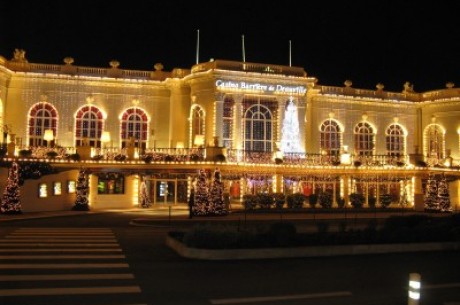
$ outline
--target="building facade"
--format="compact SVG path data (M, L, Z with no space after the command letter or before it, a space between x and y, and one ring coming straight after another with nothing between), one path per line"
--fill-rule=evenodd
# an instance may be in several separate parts
M204 169L211 173L217 166L221 170L226 190L234 201L241 201L244 194L271 193L302 193L307 196L313 193L332 192L335 205L340 197L348 204L351 193L364 193L367 205L370 197L379 198L383 194L392 194L393 204L404 204L422 210L425 184L431 177L447 177L451 202L454 208L459 205L458 186L460 150L460 91L450 82L445 88L430 92L416 93L409 83L404 84L402 92L387 92L381 83L373 90L353 88L351 81L345 81L343 88L320 85L315 77L311 77L300 67L218 60L198 64L189 69L176 68L169 72L163 70L162 64L156 64L153 71L122 70L118 61L111 61L108 68L83 67L74 64L72 57L65 58L62 65L29 63L23 50L16 50L10 60L0 56L0 123L3 128L4 161L46 162L59 172L26 180L23 185L24 211L69 209L75 200L73 185L79 171L84 168L89 175L91 208L98 209L139 207L143 191L154 204L185 203L198 169ZM3 173L6 181L6 168Z

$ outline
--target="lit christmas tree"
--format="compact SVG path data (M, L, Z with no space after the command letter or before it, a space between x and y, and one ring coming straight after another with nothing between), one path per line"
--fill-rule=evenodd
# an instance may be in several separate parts
M296 106L292 100L292 98L290 98L285 111L282 127L281 136L281 151L284 153L303 153L304 149L301 148L300 143L300 136L298 115L298 111Z
M437 182L436 178L430 175L427 181L425 194L424 199L425 210L430 210L432 211L439 210L438 197L438 189Z
M145 180L144 179L141 183L140 190L141 201L141 205L143 208L147 208L151 206L151 202L148 196L147 187Z
M437 191L438 191L437 196L438 208L443 212L448 212L452 211L451 203L450 202L450 198L447 181L444 175L443 175L439 181Z
M223 183L221 179L221 172L217 167L214 172L213 179L210 187L209 198L209 203L208 214L212 215L227 215L228 211L226 207L224 202L223 191Z
M78 176L77 180L76 191L76 199L75 204L73 208L73 210L84 211L88 211L89 209L88 196L89 188L87 178L84 169L81 169Z
M204 170L200 170L197 178L195 190L195 195L194 204L192 208L192 211L194 215L206 215L208 212L208 205L209 207L208 198L208 193L207 176L205 171Z
M0 212L4 214L22 214L21 207L20 197L19 180L19 167L17 163L13 162L11 167L9 170L9 174L7 184L4 191L1 205Z

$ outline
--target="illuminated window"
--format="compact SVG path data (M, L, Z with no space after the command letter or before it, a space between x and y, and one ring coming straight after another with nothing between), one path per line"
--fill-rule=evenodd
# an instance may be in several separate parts
M54 182L53 185L53 195L61 195L62 193L62 183L60 182Z
M387 128L386 133L386 147L388 155L393 156L403 156L405 153L405 140L406 136L404 131L400 124L392 124Z
M103 114L97 107L88 105L83 107L77 112L76 117L75 135L76 145L78 146L82 145L85 139L90 147L101 147L101 142L100 140L103 129L104 122L104 118Z
M354 130L355 140L355 150L358 155L371 156L373 155L375 144L375 135L374 131L372 127L369 123L365 122L361 122L356 125Z
M67 189L68 193L75 193L76 191L76 181L70 180L68 181L67 182Z
M48 191L47 184L45 183L40 183L38 186L39 199L40 198L44 198L48 197Z
M122 147L124 148L129 146L130 141L133 141L134 146L144 149L146 148L148 129L148 118L146 113L140 108L135 107L127 109L122 115L121 124L121 133Z
M124 194L124 175L117 173L103 173L98 176L98 194Z
M340 154L341 142L341 133L342 131L338 122L332 119L327 119L329 120L324 121L320 127L320 145L321 151L325 151L328 155L337 156Z
M232 148L233 144L232 137L233 133L232 133L234 117L233 116L234 103L231 99L227 99L224 101L223 110L223 143L224 147L231 148Z
M195 146L195 136L198 135L204 135L205 133L205 115L204 111L200 106L196 105L194 105L193 107L192 105L191 116L191 128L192 142L192 146Z
M444 157L444 129L440 125L436 124L430 124L425 128L424 135L424 153L426 157L439 159Z
M44 132L48 129L52 129L54 134L54 139L56 139L56 135L58 116L57 110L54 107L54 106L46 102L41 102L32 106L29 112L28 117L28 142L30 146L44 146L47 144L43 138ZM55 143L48 143L52 146Z
M261 151L272 151L273 144L272 135L273 122L272 121L272 114L268 107L260 104L256 104L248 108L245 113L244 120L244 126L245 130L244 135L244 150Z

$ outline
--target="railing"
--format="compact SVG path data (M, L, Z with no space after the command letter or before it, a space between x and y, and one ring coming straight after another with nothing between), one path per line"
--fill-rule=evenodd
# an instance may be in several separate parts
M369 166L397 166L401 167L409 164L409 156L374 155L370 156L351 155L346 165L341 162L341 155L327 155L315 153L286 153L276 161L274 152L260 151L249 151L234 149L227 149L226 162L252 164L272 164L274 163L288 165L313 166L336 166L340 165ZM141 151L137 150L133 160L148 162L189 162L204 161L206 154L206 148L151 148ZM74 147L29 147L31 148L19 150L19 157L43 159L72 159L72 156L78 154L78 149ZM90 160L124 161L128 159L128 155L127 148L105 147L107 148L92 148ZM440 160L435 161L430 159L427 163L430 166L442 165ZM453 160L452 165L460 164L460 160Z
M308 166L315 166L322 165L326 166L331 165L341 165L341 156L327 155L311 153L285 153L280 161L284 164ZM402 166L409 163L409 156L400 156L378 155L368 156L350 155L350 165L379 166L389 165L394 166ZM227 162L244 163L256 163L254 164L271 163L276 162L273 152L260 152L228 149L227 152Z
M174 74L174 77L182 77L190 73L190 70L182 69L175 69L174 73L170 72L160 71L152 71L132 70L113 68L105 68L89 67L69 65L70 64L60 65L17 62L7 62L6 67L13 71L17 71L41 73L48 73L65 74L86 76L99 77L119 77L123 78L144 80L159 79L165 79L172 76Z
M291 76L306 77L306 73L304 68L298 67L292 67L280 65L264 64L259 63L241 62L221 60L215 60L215 61L204 63L198 64L192 67L192 73L203 72L209 70L215 69L235 71L251 72L255 72L267 74L278 74Z

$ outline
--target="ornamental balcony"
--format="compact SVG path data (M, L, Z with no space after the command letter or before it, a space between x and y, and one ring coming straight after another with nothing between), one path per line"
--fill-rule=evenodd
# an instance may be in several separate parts
M45 161L53 160L61 162L72 162L76 161L91 162L132 162L144 164L154 162L217 162L247 165L252 164L277 164L287 166L346 166L389 167L403 167L412 164L422 166L413 162L408 155L401 156L379 155L365 156L348 154L345 160L343 155L329 155L314 153L287 153L279 157L276 152L258 151L250 151L234 149L220 149L217 154L211 154L213 147L207 148L151 148L143 150L113 147L98 148L90 147L39 147L20 148L16 147L14 158ZM431 158L422 158L425 167L437 167L454 168L460 166L460 161L450 158ZM6 147L2 147L0 151L0 157L11 157L13 153L7 153ZM86 153L81 149L86 148ZM449 161L447 165L446 159Z

